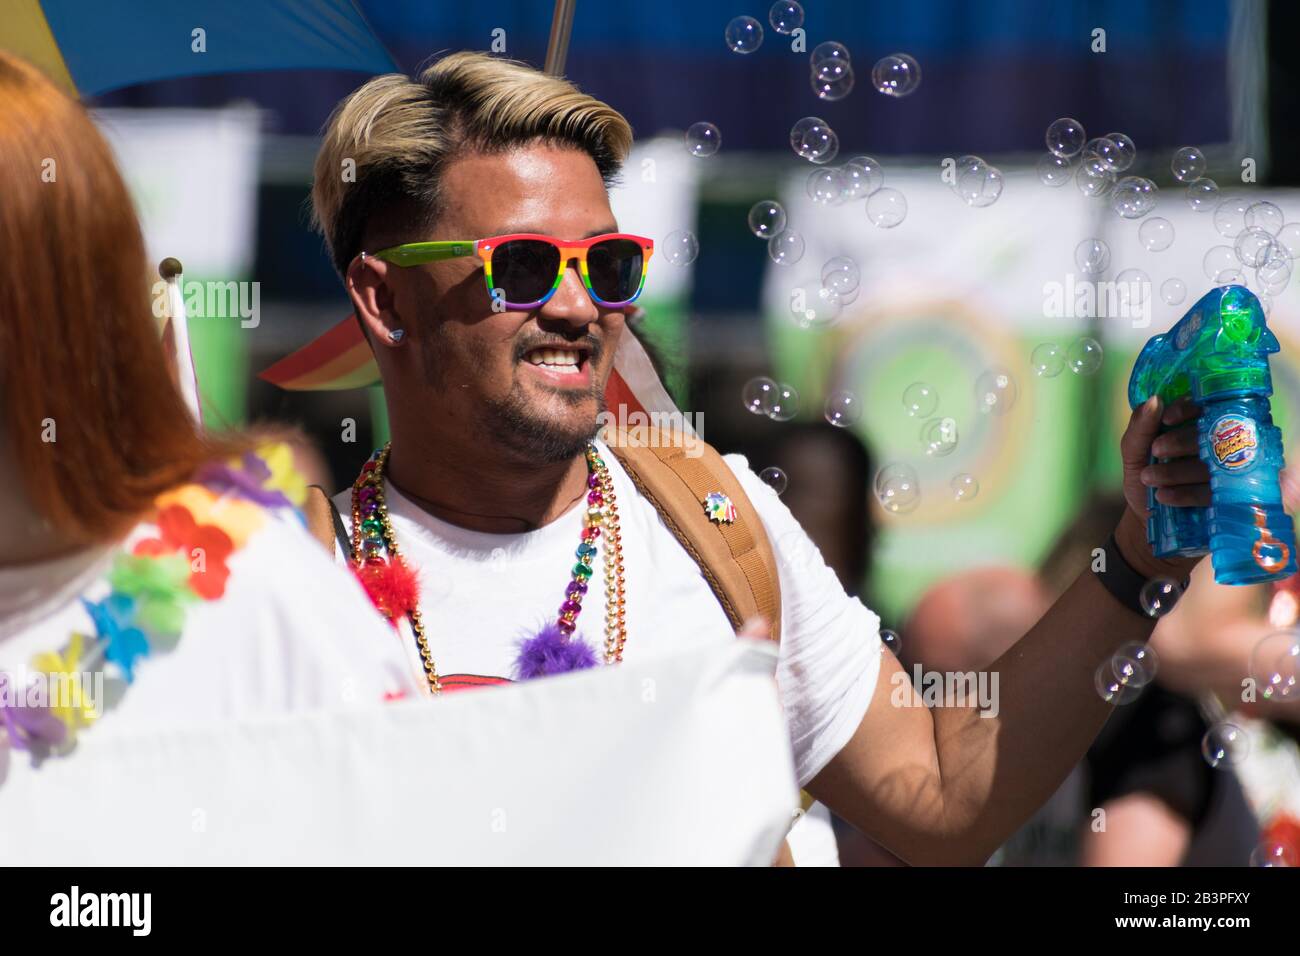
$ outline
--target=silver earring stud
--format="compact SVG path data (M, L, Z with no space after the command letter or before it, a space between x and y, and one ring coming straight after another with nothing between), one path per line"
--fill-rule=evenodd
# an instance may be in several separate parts
M389 341L395 344L400 343L404 338L405 334L405 330L401 328L395 328L388 332Z

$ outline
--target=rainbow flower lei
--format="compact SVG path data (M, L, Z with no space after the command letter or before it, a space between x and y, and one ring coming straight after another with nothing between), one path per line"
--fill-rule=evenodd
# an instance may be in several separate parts
M180 638L189 609L200 601L215 601L224 595L229 576L228 561L267 520L266 508L299 507L306 498L306 484L293 466L291 450L284 444L267 444L237 459L205 465L191 482L164 493L155 500L154 533L135 540L132 548L115 553L106 577L111 591L100 601L81 600L94 625L94 636L74 632L63 648L34 655L30 669L48 685L64 689L56 701L32 692L32 688L13 688L8 675L0 671L0 745L43 754L63 755L72 749L78 732L102 716L98 705L80 681L86 673L112 665L128 685L134 680L136 663Z

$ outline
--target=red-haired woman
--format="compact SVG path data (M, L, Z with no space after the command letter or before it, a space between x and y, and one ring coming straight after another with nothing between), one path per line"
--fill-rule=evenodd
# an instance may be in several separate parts
M130 198L104 140L83 109L27 64L0 52L0 417L0 792L13 773L41 773L42 756L58 757L94 744L97 726L155 727L376 701L414 686L399 643L347 573L334 567L307 534L292 504L304 491L285 446L261 445L247 436L212 437L196 431L170 372L151 312L145 250Z

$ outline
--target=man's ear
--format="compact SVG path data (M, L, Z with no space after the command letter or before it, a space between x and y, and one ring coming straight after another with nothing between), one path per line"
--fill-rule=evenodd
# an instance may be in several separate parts
M396 268L386 261L358 254L349 265L346 276L346 285L356 313L373 344L394 348L399 346L407 332L396 312L395 296L389 282Z

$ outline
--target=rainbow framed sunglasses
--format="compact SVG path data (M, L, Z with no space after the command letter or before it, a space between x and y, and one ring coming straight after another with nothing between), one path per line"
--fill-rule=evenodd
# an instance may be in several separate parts
M642 292L654 244L650 238L613 232L573 242L538 234L510 234L473 241L437 241L408 243L390 247L368 255L404 267L474 255L481 257L489 295L511 309L525 310L537 308L549 300L559 288L569 262L576 260L582 282L591 299L601 307L618 308L634 302Z

